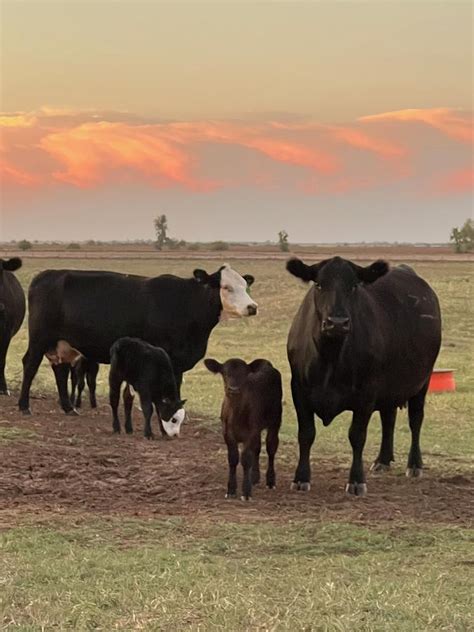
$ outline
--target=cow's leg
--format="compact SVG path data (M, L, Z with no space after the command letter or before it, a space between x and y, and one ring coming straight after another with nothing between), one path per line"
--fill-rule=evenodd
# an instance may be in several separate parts
M315 426L314 414L309 401L303 392L301 387L293 377L291 383L293 401L297 415L298 425L299 459L292 485L292 489L306 491L310 491L310 481L311 477L310 464L310 451L316 435Z
M266 484L269 489L273 489L276 485L276 476L274 466L274 458L278 448L279 441L278 432L278 428L269 428L267 432L266 439L266 448L268 456L268 466L266 476Z
M153 406L151 397L147 394L140 394L140 402L144 418L145 423L144 428L144 436L148 439L153 439L154 437L151 426L151 420L153 413Z
M122 376L117 374L112 368L109 374L109 399L113 417L113 433L121 433L120 422L118 412L119 405L120 399L120 393L121 385L123 381Z
M226 438L226 441L228 453L228 458L229 472L226 499L235 498L237 494L237 479L236 472L237 466L239 462L239 451L237 442Z
M28 350L23 358L23 377L20 395L18 403L19 409L23 414L32 414L29 406L30 390L32 382L38 370L47 347L43 348L39 346L33 347L29 346Z
M353 459L349 477L349 481L346 487L346 492L352 494L360 496L365 494L367 490L363 465L363 460L362 456L366 440L368 424L372 413L372 409L356 411L353 413L352 422L349 431L349 438L353 452Z
M0 321L0 395L10 395L7 385L5 375L6 357L7 353L10 343L11 339L10 332L6 332L6 326L2 327L2 323ZM0 317L1 319L1 312Z
M78 404L76 400L76 391L78 383L77 373L77 369L75 368L71 368L70 376L71 380L71 394L70 399L74 406L74 403L76 407L80 407L80 402L78 406Z
M255 450L258 442L253 438L249 442L244 445L242 452L241 461L243 469L242 499L247 501L251 499L252 491L252 472L255 455Z
M97 408L96 393L97 376L99 369L99 364L94 362L90 362L88 368L86 375L87 383L89 391L89 399L91 408Z
M123 393L123 399L125 415L125 429L126 433L130 434L133 432L132 419L132 411L134 399L134 395L133 395L129 384L127 383Z
M82 394L84 390L85 386L85 372L83 367L79 366L77 369L73 369L73 375L76 374L77 395L75 403L76 408L80 408L82 405Z
M252 469L252 485L257 485L260 481L260 463L261 441L261 436L260 433L255 441L254 459Z
M394 432L397 413L397 407L390 407L385 409L380 410L381 423L382 429L382 436L381 445L378 457L376 458L371 467L371 471L381 472L389 470L391 462L394 461L394 452L393 448Z
M78 414L71 402L68 391L68 380L70 372L70 365L66 363L62 364L53 365L53 369L57 386L61 407L66 414Z
M406 473L407 477L421 477L423 465L419 441L424 414L424 406L428 382L419 393L408 401L408 410L409 422L412 438Z

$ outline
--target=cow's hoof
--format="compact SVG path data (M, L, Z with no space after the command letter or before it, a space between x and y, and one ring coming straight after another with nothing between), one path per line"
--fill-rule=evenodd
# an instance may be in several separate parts
M64 413L68 416L80 416L80 413L74 408Z
M126 434L133 434L133 428L127 427L125 429Z
M291 490L302 491L306 492L310 491L311 487L311 486L310 482L294 482L292 483L291 484Z
M378 461L374 461L371 466L370 469L371 472L375 472L377 473L390 471L391 467L390 464L388 464L382 463Z
M242 495L241 497L241 501L247 502L251 501L251 497L249 496Z
M409 478L419 478L423 475L423 471L422 468L419 468L415 466L413 467L408 467L406 470L406 476Z
M0 395L5 396L10 396L11 394L9 390L7 389L1 389L0 391Z
M113 433L116 434L120 434L121 432L120 428L113 428Z
M25 409L21 409L20 412L25 416L31 416L32 414L31 409L29 408Z
M276 489L276 484L267 484L267 489L272 490Z
M226 493L225 495L225 499L235 499L237 496L237 494L235 493Z
M145 438L149 440L154 440L155 437L153 433L149 433L151 434L145 435Z
M347 494L358 496L363 496L367 494L367 484L365 483L348 483L346 486L345 490Z

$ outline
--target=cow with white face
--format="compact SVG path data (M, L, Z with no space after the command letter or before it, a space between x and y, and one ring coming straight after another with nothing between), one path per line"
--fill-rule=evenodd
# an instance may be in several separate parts
M24 359L24 374L18 408L25 413L29 413L29 394L32 381L41 363L43 354L56 349L57 340L63 340L91 362L102 364L110 364L110 348L121 337L138 338L164 350L170 357L179 396L183 373L193 368L205 355L210 334L219 321L229 318L256 316L258 305L247 293L255 278L249 274L241 275L227 264L211 274L202 269L196 269L191 277L183 278L169 274L152 277L121 274L113 272L72 270L46 270L33 279L29 292L29 347ZM74 414L67 387L70 365L63 362L53 365L63 411Z

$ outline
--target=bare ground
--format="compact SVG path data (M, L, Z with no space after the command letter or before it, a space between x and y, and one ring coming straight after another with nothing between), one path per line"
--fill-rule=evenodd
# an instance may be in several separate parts
M422 479L410 480L405 478L400 464L389 473L368 476L369 494L364 498L347 497L344 492L348 465L335 459L323 459L315 455L313 462L313 484L310 493L289 491L296 458L296 445L282 442L277 458L277 490L267 490L262 484L254 489L254 499L249 503L224 499L227 471L226 452L218 424L194 417L183 427L181 439L146 441L142 435L141 413L134 411L135 432L132 436L112 434L110 413L106 405L96 411L84 410L80 417L66 417L52 398L32 400L34 416L25 417L18 412L15 397L0 399L0 428L12 436L0 442L0 524L14 524L19 517L59 513L118 514L122 516L204 518L215 520L288 522L302 519L333 520L363 524L386 523L394 525L412 522L467 525L472 523L474 512L472 497L473 476L468 473L454 476L430 469ZM28 430L28 434L14 435L17 429ZM266 466L262 457L262 474Z

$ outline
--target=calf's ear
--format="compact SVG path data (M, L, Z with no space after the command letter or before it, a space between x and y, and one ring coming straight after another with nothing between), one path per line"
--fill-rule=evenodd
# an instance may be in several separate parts
M209 282L209 276L207 272L205 270L201 269L195 269L193 273L194 278L198 283L205 284Z
M357 273L360 280L364 283L368 284L372 283L378 279L386 274L389 270L389 265L386 261L382 260L378 260L366 267L358 266Z
M253 361L248 365L250 369L251 372L257 372L264 367L269 365L268 361L264 359L258 358Z
M222 373L222 371L223 365L216 360L214 359L210 358L204 360L204 363L207 369L213 373Z
M254 283L255 279L252 275L248 274L246 274L242 276L244 278L246 282L248 287L249 287Z

